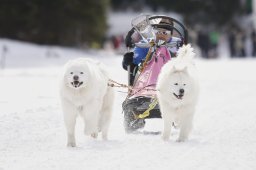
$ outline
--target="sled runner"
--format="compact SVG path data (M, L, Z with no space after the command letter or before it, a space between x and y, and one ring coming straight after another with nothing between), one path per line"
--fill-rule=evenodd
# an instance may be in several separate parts
M136 130L144 127L145 123L145 119L156 118L161 118L161 114L156 97L156 86L157 78L163 65L167 62L173 57L175 57L175 52L172 52L173 48L175 51L184 44L187 44L188 39L188 35L187 30L180 22L173 18L167 16L153 15L140 15L132 20L133 35L127 35L132 37L135 33L140 38L140 42L134 42L133 46L136 48L148 49L147 55L143 61L138 65L131 64L125 65L123 62L123 66L128 72L128 77L129 85L132 87L129 91L127 97L123 103L122 106L124 114L124 123L125 131L128 133L136 131ZM160 28L165 30L170 31L172 36L171 41L166 42L162 40L157 39L157 35ZM124 60L133 60L130 58L124 58ZM159 32L163 34L166 32Z

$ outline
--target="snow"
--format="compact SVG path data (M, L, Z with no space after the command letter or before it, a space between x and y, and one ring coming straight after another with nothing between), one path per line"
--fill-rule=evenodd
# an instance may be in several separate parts
M256 97L256 79L254 75L256 71L256 59L249 57L245 59L229 59L207 60L197 59L196 62L199 72L201 92L194 121L194 128L189 140L183 143L176 143L178 131L174 130L169 142L161 141L161 135L131 134L125 134L123 126L123 117L121 105L126 96L125 89L116 89L116 96L113 117L110 129L109 141L96 140L83 136L82 121L78 120L76 135L78 148L66 148L66 137L58 93L58 76L62 66L67 60L82 56L94 58L103 62L108 66L113 80L123 83L127 82L126 73L121 66L122 57L109 52L91 52L60 47L42 46L4 39L0 39L0 48L4 45L8 47L5 69L0 70L0 170L58 170L83 170L111 170L136 170L146 169L150 170L189 169L201 170L210 169L236 169L251 170L256 169L256 125L256 109L255 105ZM162 119L152 119L147 122L145 130L158 132L162 130Z

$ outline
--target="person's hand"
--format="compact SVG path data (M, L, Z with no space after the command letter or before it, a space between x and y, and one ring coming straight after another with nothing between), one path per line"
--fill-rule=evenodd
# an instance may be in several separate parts
M182 47L183 46L183 42L182 41L178 41L177 44L177 48Z
M134 53L132 52L128 52L124 54L123 58L122 65L125 70L127 70L127 66L130 65L134 64L133 63L133 57Z

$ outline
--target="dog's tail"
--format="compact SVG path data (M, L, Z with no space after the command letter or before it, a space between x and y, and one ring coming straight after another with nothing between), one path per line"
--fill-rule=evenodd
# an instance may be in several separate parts
M181 46L177 52L177 57L178 59L193 60L195 56L195 54L194 50L191 46L191 44L186 44L188 45L183 45L182 48Z

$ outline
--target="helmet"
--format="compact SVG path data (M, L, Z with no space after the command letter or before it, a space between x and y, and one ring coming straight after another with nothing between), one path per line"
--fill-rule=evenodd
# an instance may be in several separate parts
M173 22L171 19L171 18L164 17L160 19L161 20L157 22L159 23L152 24L153 28L158 29L156 28L160 28L168 30L172 32L173 30L174 23Z

